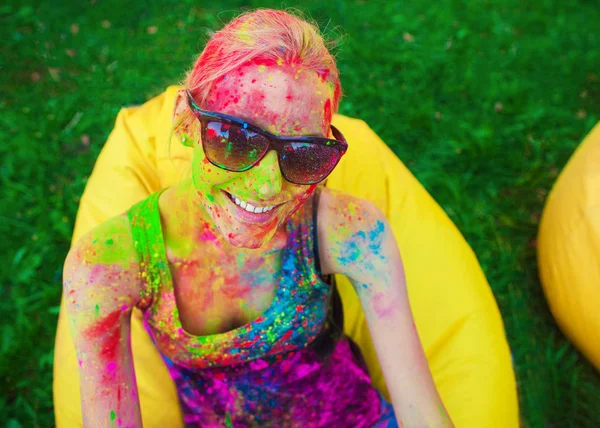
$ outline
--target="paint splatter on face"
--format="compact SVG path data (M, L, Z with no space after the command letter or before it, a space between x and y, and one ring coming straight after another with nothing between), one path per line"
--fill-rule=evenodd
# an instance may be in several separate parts
M257 248L263 246L290 217L314 193L315 185L297 185L286 181L281 174L276 153L271 150L254 168L242 173L229 172L213 165L205 158L199 138L199 124L196 125L195 134L194 156L192 170L193 183L202 204L217 228L230 244L238 247ZM246 120L270 133L283 136L300 135L311 135L328 136L331 117L331 101L333 94L328 84L321 79L317 73L274 61L253 61L215 82L204 109L230 115ZM266 214L258 215L241 207L249 204L253 207L276 207ZM246 203L240 205L235 204L235 198Z
M323 114L323 126L326 130L327 128L327 124L331 124L332 114L331 105L331 101L332 100L328 99L325 103Z

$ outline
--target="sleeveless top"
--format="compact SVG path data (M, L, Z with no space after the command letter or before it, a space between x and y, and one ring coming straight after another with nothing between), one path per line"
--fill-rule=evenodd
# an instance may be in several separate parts
M128 212L142 279L142 297L138 305L143 312L144 326L161 354L176 385L186 426L210 427L283 426L324 426L334 424L339 427L395 426L393 409L372 386L358 348L347 338L342 336L341 304L336 289L320 276L316 232L316 210L319 191L293 215L286 225L288 240L282 256L281 277L272 302L262 315L248 323L223 333L201 336L192 335L183 329L177 308L170 269L165 248L157 200L164 189L135 204Z

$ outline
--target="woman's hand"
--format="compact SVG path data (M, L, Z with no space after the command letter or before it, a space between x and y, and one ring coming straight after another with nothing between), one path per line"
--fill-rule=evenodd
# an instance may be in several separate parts
M327 244L320 247L323 274L342 273L349 277L359 297L393 404L399 427L454 427L437 392L416 328L408 298L402 260L391 228L384 215L371 203L351 196L323 191L319 211L319 241Z
M63 274L63 283L67 314L79 364L81 400L84 427L142 427L142 423L130 341L130 319L132 310L139 300L140 294L138 283L138 265L127 220L122 217L116 217L99 226L76 243L66 258Z

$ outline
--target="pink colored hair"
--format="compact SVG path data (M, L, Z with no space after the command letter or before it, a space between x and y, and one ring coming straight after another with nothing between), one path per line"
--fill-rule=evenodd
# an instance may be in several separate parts
M246 12L234 19L222 29L214 34L188 74L183 85L190 89L197 103L203 108L207 99L213 83L221 77L238 68L248 61L261 60L272 62L281 61L287 64L292 64L300 68L315 71L325 80L332 84L334 91L332 113L337 113L342 92L338 69L327 45L335 44L335 41L326 43L315 22L310 22L294 9L288 10L259 9L250 12ZM182 122L178 127L185 126Z

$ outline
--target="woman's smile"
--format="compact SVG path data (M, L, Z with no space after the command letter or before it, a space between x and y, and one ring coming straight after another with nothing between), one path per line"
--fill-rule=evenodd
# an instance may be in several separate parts
M273 205L261 204L254 202L247 202L225 191L223 191L230 205L234 206L234 216L240 219L247 223L257 223L261 224L266 223L275 218L279 210L285 204L277 204Z

